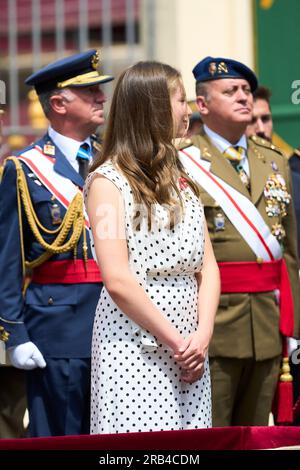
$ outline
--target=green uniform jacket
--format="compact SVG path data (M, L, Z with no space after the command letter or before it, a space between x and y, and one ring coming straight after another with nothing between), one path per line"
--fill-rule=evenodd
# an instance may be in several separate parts
M264 190L268 177L276 172L281 174L286 183L288 193L291 193L289 168L286 158L274 146L260 138L252 137L248 140L248 156L251 184L251 196L235 170L203 132L188 141L186 146L193 145L201 149L201 158L211 162L210 171L247 197L251 199L266 223L271 228L276 223L281 223L285 230L286 235L282 241L283 247L283 255L286 261L292 288L294 304L294 335L299 337L299 309L300 305L296 228L294 209L292 201L287 207L287 216L268 216L266 210L266 198L264 194ZM282 351L282 343L279 328L279 307L274 291L262 293L238 293L222 294L216 317L213 339L210 346L209 353L211 357L252 358L263 360L280 355ZM256 261L256 256L213 198L201 188L201 199L204 206L207 223L217 262L250 261ZM217 230L217 220L224 221L224 230Z

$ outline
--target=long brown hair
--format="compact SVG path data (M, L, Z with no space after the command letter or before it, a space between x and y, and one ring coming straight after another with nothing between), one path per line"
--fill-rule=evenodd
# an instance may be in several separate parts
M177 152L172 142L175 137L171 102L170 97L179 85L183 88L181 75L177 70L168 65L152 61L139 62L125 70L119 78L114 91L102 151L91 167L91 172L111 158L115 162L127 179L132 189L135 202L146 206L148 211L148 220L150 220L151 205L155 203L172 206L179 204L174 198L174 190L177 195L182 207L182 201L178 185L178 177L184 178L198 198L200 193L198 187L186 174L177 156ZM171 222L171 227L175 224Z

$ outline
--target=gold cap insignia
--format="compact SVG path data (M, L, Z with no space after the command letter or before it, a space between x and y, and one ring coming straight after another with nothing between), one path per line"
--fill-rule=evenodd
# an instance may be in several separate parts
M92 56L91 61L91 65L94 70L96 70L98 68L99 60L99 53L97 52Z

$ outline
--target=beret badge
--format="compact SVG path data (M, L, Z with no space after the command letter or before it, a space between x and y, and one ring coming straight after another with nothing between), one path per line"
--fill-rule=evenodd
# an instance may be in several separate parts
M218 73L228 73L228 68L225 62L220 62L218 65Z
M217 69L216 63L215 62L211 62L209 65L208 70L210 74L210 75L214 75L216 73Z

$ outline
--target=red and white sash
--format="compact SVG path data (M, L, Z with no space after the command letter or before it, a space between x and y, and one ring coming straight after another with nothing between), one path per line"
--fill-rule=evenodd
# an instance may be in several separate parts
M77 193L81 191L71 180L54 171L54 160L43 153L40 147L36 146L18 157L22 161L30 168L41 182L56 198L67 210L71 202ZM89 224L88 217L83 204L85 223L86 228L89 228Z
M238 231L250 247L257 257L267 261L271 261L282 258L282 251L279 243L272 233L253 203L247 198L220 178L210 172L208 168L205 168L207 162L201 160L200 148L193 146L178 152L180 160L187 171L205 190L209 194L216 200L221 207L228 218Z

